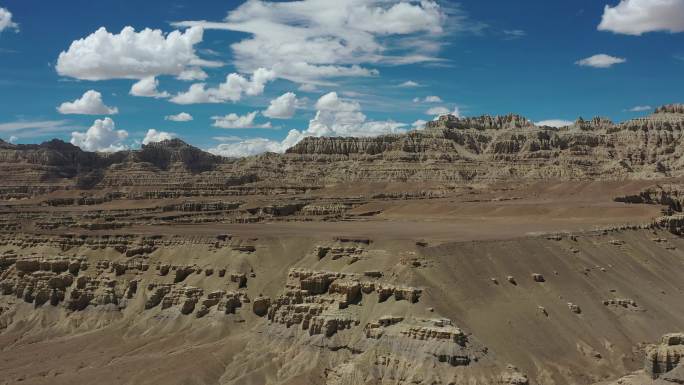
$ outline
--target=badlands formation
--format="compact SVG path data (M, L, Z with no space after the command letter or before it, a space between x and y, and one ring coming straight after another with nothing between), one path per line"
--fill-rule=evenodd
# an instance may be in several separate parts
M0 384L238 384L242 385L471 384L594 384L684 384L684 379L684 244L684 105L667 105L648 116L617 124L598 117L561 128L539 127L519 115L460 118L445 115L416 132L370 138L308 138L285 152L231 160L209 154L176 139L145 145L141 149L107 154L85 152L58 139L38 145L0 145Z

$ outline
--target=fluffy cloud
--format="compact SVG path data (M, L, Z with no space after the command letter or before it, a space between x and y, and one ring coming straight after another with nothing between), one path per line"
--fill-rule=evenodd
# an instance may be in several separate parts
M426 97L422 99L418 97L414 98L413 101L415 103L441 103L442 99L438 96L437 96L431 95L433 96L426 96Z
M205 83L196 83L191 85L187 92L177 94L170 101L177 104L222 103L230 101L235 102L242 99L243 94L252 96L262 94L266 83L275 79L275 72L263 68L259 68L253 72L251 79L248 79L241 75L236 73L232 73L227 76L225 82L220 84L217 88L206 88Z
M177 77L177 79L187 81L192 81L197 80L201 81L206 79L208 76L205 71L198 67L192 67L181 72Z
M420 87L421 85L415 81L409 80L398 85L398 87L405 88L409 88Z
M168 140L174 138L176 134L162 131L158 131L155 129L149 129L146 134L143 140L142 139L142 144L148 144L152 142L159 142L164 140Z
M615 6L606 5L599 25L598 30L630 35L640 35L644 33L658 31L667 31L671 33L675 33L684 31L684 0L622 0Z
M208 151L214 154L229 157L241 157L259 154L266 152L283 152L284 150L281 142L276 141L263 138L253 138L251 139L242 140L230 143L222 143L213 148L210 148Z
M204 60L196 55L194 46L203 40L203 29L198 27L190 28L183 32L177 30L165 35L161 30L144 29L137 33L131 26L122 29L119 34L112 34L102 27L87 37L72 42L68 50L60 53L56 67L58 74L82 80L131 79L141 79L152 76L165 75L188 76L189 71L194 71L199 67L219 67L221 63Z
M650 105L638 105L640 106L635 106L629 109L630 112L640 112L649 111L653 109Z
M167 92L159 92L158 89L159 82L154 76L150 76L142 79L135 83L131 88L129 93L134 96L146 97L161 98L166 98L171 95Z
M308 92L318 92L319 90L317 86L315 84L311 83L303 83L305 84L301 84L298 88L299 91Z
M579 60L575 64L580 66L584 66L596 68L609 68L616 64L620 64L626 62L626 59L612 56L604 54L599 54Z
M361 66L375 63L396 64L435 61L434 55L440 46L438 38L444 31L445 11L434 0L410 1L362 0L311 0L276 2L253 0L244 3L228 14L223 22L191 21L174 23L178 26L201 26L205 28L229 30L249 34L247 38L231 45L235 64L240 72L247 73L261 67L274 69L279 77L302 83L315 82L321 79L348 76L371 76L377 72ZM455 18L454 24L463 20Z
M117 130L114 121L110 118L95 120L92 126L85 132L72 132L71 137L71 143L87 151L94 151L111 152L124 150L127 147L122 142L128 137L128 133L124 130Z
M361 108L359 102L345 100L338 97L337 93L332 92L320 97L315 106L317 110L314 119L310 120L308 128L303 132L303 136L375 136L388 133L403 132L405 124L391 121L367 121L367 117L361 112Z
M456 106L453 111L449 110L447 107L441 106L437 106L429 109L424 113L428 115L439 116L449 114L456 116L460 116L460 112L458 107Z
M17 142L16 141L20 138L16 137L18 136L12 135L8 138L8 142L13 144Z
M184 112L174 115L169 115L165 116L165 120L167 120L177 122L183 122L192 121L193 119L192 115L188 113Z
M358 136L363 137L394 133L401 133L406 132L405 124L392 121L369 121L365 115L361 112L361 108L358 102L340 98L335 91L321 96L316 103L317 112L314 118L310 120L308 128L302 131L291 129L285 139L278 141L261 138L255 138L229 143L222 143L208 150L212 153L225 156L237 157L252 155L267 151L274 152L282 152L293 146L306 137L313 136L317 137L326 136Z
M288 119L292 118L294 114L297 107L298 101L295 93L288 92L275 99L271 100L268 108L264 111L262 113L264 116L276 119Z
M572 125L574 122L566 120L556 119L548 119L550 120L545 120L537 122L535 122L536 127L537 126L545 126L558 128Z
M64 114L102 115L110 115L118 113L118 108L106 106L103 102L101 94L94 90L88 90L83 94L81 98L77 99L72 102L63 102L57 109L59 113Z
M421 130L425 128L425 124L428 122L426 120L418 119L412 123L412 129L417 130Z
M0 7L0 32L11 29L16 30L20 29L17 23L13 22L12 18L12 14L9 10Z
M255 124L254 121L258 113L256 110L252 112L242 116L233 113L223 116L215 116L211 118L214 120L213 126L220 128L233 129L262 128L271 128L270 122L262 124Z
M424 112L428 115L444 115L449 113L450 111L449 109L443 106L436 106L438 107L433 107Z

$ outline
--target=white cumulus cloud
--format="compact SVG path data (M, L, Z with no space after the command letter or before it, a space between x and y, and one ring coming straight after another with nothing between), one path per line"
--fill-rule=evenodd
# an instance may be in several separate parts
M142 144L148 144L152 142L159 142L165 140L173 139L176 135L172 133L162 131L158 131L155 129L149 129L146 134L142 141Z
M306 137L338 136L345 137L352 136L361 137L376 136L386 134L406 132L406 124L392 121L376 121L368 120L366 115L362 113L360 105L357 101L342 99L334 91L320 97L315 106L317 110L315 117L309 121L308 129L302 131L291 129L285 139L279 141L262 138L254 138L228 143L222 143L208 150L212 153L225 156L239 157L252 155L267 151L274 152L282 152L293 146Z
M162 98L166 98L171 95L166 91L162 92L158 91L159 82L154 76L150 76L144 78L133 84L131 88L129 93L134 96L145 97Z
M124 27L119 34L110 33L103 26L87 37L72 42L68 50L61 52L56 65L57 74L83 80L140 79L152 76L164 75L187 76L188 72L200 67L214 67L222 65L221 63L204 60L197 56L194 46L203 40L203 29L198 27L190 28L183 32L177 30L167 34L160 30L144 29L137 33L133 27Z
M229 157L241 157L259 154L266 152L283 152L284 150L281 142L263 138L252 138L243 140L234 141L227 143L220 143L215 147L208 150L211 153L218 155Z
M181 112L181 113L173 115L169 115L165 116L165 120L167 120L177 122L183 122L192 121L194 117L190 114L185 112Z
M430 108L424 113L428 115L439 116L449 114L456 116L460 116L460 111L458 107L456 106L453 111L448 109L447 107L442 106L438 106Z
M421 130L425 128L425 124L428 122L426 120L418 119L412 123L412 128L415 130Z
M318 87L315 84L311 83L302 83L298 88L299 91L308 92L317 92L319 91Z
M275 79L275 72L264 68L259 68L253 72L251 79L248 79L240 74L232 73L227 76L225 82L220 84L217 88L206 88L206 83L196 83L191 85L188 91L178 94L171 99L171 102L178 104L218 103L222 103L230 101L235 102L241 100L244 94L253 96L262 94L266 83Z
M192 81L197 80L201 81L207 79L208 75L205 71L198 67L192 67L181 72L177 77L177 79L187 81Z
M7 30L13 29L18 31L19 25L12 20L12 13L8 9L0 7L0 32Z
M82 97L71 102L63 102L57 109L59 113L64 114L102 115L112 115L118 113L118 108L106 106L103 101L101 93L94 90L87 90L82 96Z
M648 32L663 31L675 33L684 31L684 0L622 0L615 6L606 5L599 25L598 30L630 35L641 35Z
M92 126L85 132L72 132L71 137L71 143L87 151L94 151L111 152L123 150L127 148L123 142L128 136L128 132L124 130L117 130L113 119L107 118L95 120Z
M609 68L617 64L625 63L626 59L624 58L616 57L605 54L598 54L577 61L575 64L582 66L597 68Z
M550 119L548 120L544 120L536 122L535 123L536 126L545 126L557 128L569 126L575 123L573 122L568 120L556 119Z
M435 61L435 54L441 44L439 37L443 34L446 11L434 0L408 1L364 0L350 0L332 1L326 0L276 1L249 0L231 11L222 22L190 21L173 23L178 26L201 26L207 29L222 29L248 34L246 38L231 45L235 64L240 72L247 73L261 67L274 69L279 77L302 83L314 82L327 78L358 76L374 76L378 71L364 67L368 64L400 64ZM461 14L452 23L457 24L463 22L463 18Z
M295 93L291 92L288 92L275 99L271 100L269 106L262 114L267 117L277 119L289 119L293 117L295 113L297 107L298 101Z
M409 80L398 85L398 87L405 88L409 88L420 87L421 85L415 81Z
M422 99L416 96L413 100L414 103L440 103L444 101L438 96L432 95L430 96L426 96L426 97Z
M641 112L653 110L653 109L654 108L649 105L637 105L639 106L635 106L629 109L630 112Z
M270 121L262 124L257 124L254 122L258 112L254 111L241 116L233 113L223 116L215 116L211 118L214 120L213 126L220 128L233 129L262 128L271 128Z

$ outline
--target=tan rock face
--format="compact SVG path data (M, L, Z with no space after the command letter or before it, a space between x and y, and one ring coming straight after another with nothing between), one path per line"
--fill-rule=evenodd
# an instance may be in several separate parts
M340 330L344 330L359 324L359 320L354 318L352 314L339 311L360 302L367 295L376 294L379 301L383 302L393 295L396 301L406 300L411 303L417 302L420 296L421 290L416 288L396 286L377 282L371 277L359 274L348 274L333 272L315 271L300 269L292 269L289 273L285 292L275 300L268 310L268 317L270 321L290 326L296 324L311 334L321 334L322 329L328 337Z
M85 257L17 257L13 255L3 255L3 269L0 275L0 294L19 298L38 307L50 305L63 307L70 311L81 311L88 308L105 307L112 311L121 311L140 296L145 296L144 309L174 309L182 315L194 314L199 318L204 316L214 309L219 313L234 314L236 309L249 300L244 292L219 290L206 293L204 289L181 284L191 274L196 273L200 270L193 266L181 266L161 265L157 267L161 276L166 276L171 269L176 273L171 281L164 282L148 281L146 273L150 265L143 260L130 260L126 262L111 262L107 260L99 260L94 269L88 269ZM230 277L238 277L227 281L240 288L244 288L246 284L246 274L233 273Z
M240 160L228 160L204 152L177 139L146 145L140 150L104 155L84 152L74 146L57 141L36 145L12 145L4 142L0 148L0 170L6 176L0 183L0 197L28 197L74 185L91 189L132 186L146 187L145 191L97 195L75 198L51 198L48 205L90 204L126 198L150 199L217 195L229 189L233 195L243 195L263 184L265 191L275 191L272 181L291 180L289 188L307 189L331 182L342 183L349 181L399 181L403 180L453 182L495 181L513 177L533 179L573 179L592 178L613 179L673 176L682 175L678 142L684 129L683 105L667 105L659 108L650 116L616 124L604 119L578 120L574 125L559 129L535 126L526 118L516 115L459 118L447 115L428 123L425 130L373 138L307 138L290 149L283 155L266 155ZM302 210L305 215L338 215L349 207L344 204L332 202L326 204L297 204L287 210ZM191 203L174 206L173 210L210 210L212 206L198 206ZM64 183L45 185L39 181L61 177ZM502 161L506 162L505 168L497 165ZM312 167L296 166L309 163ZM258 186L240 187L254 183Z
M659 344L650 346L646 349L645 366L645 371L653 377L651 378L657 378L666 373L671 371L678 366L682 357L684 357L684 333L671 333L663 336Z
M404 307L422 307L419 301L421 289L400 286L384 282L376 275L302 269L290 269L283 293L271 302L268 312L268 338L277 340L285 336L305 352L317 346L329 346L333 349L344 349L353 353L352 360L326 372L327 384L352 384L358 370L363 370L366 376L377 379L402 375L413 382L420 383L426 369L431 371L430 377L452 378L458 367L480 366L480 362L487 362L487 349L446 318L423 318L386 315L362 324L361 320L367 307L371 309L379 303L385 305L400 304ZM369 364L369 359L375 369L360 369Z

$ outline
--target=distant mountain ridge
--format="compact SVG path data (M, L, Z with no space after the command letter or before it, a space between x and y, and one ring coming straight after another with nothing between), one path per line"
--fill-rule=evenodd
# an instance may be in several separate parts
M92 152L83 150L77 146L58 139L54 139L38 144L13 144L0 140L0 162L22 162L52 166L69 166L84 169L91 169L109 166L116 163L133 162L148 162L161 169L167 169L170 164L179 162L184 164L189 170L197 172L206 171L223 162L223 157L211 154L188 144L179 139L172 139L142 145L139 150L127 150L110 153Z
M174 190L201 189L218 190L232 186L292 186L303 189L330 184L360 181L428 181L442 183L462 183L517 179L649 179L670 176L684 176L684 105L672 104L657 108L653 114L616 124L605 118L579 119L572 125L559 128L537 126L523 116L512 114L498 116L460 117L446 115L426 124L426 128L406 133L368 137L308 137L281 154L268 153L244 158L226 158L214 155L176 139L147 144L138 149L107 153L86 152L73 145L56 139L40 144L17 145L0 141L0 173L5 176L0 182L0 194L30 194L32 188L103 188L109 186L124 186Z

